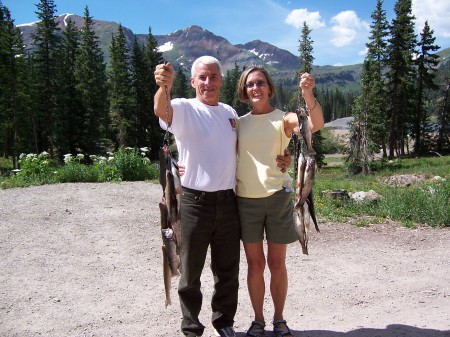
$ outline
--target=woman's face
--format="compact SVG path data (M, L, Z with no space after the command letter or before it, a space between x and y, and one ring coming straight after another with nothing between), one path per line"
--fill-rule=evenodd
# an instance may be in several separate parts
M265 75L260 71L252 71L248 76L245 83L246 92L249 99L249 101L252 105L257 104L268 104L269 100L270 90Z

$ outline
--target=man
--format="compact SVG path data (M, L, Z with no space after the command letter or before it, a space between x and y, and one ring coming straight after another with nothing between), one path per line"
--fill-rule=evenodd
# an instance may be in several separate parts
M185 171L181 179L183 192L181 200L182 245L180 256L182 271L178 290L183 318L180 326L184 336L201 336L205 328L198 319L202 304L202 294L200 288L200 279L209 246L211 250L211 268L214 278L214 292L211 303L212 311L212 323L218 336L227 337L236 337L233 327L234 319L237 308L239 284L238 280L240 253L240 228L235 195L236 151L237 136L235 127L238 116L233 108L218 101L223 81L221 67L218 60L210 56L203 56L194 61L191 71L191 84L196 92L196 97L192 99L179 98L171 100L170 95L174 77L174 70L172 64L161 64L156 67L155 80L160 87L155 95L154 113L160 118L161 125L165 130L169 124L169 130L174 134L179 154L178 161L184 164ZM282 157L277 160L280 167L285 170L286 158Z

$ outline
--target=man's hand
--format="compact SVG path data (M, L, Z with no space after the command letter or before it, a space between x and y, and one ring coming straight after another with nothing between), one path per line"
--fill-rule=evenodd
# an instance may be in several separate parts
M161 64L157 65L154 72L156 84L161 87L162 87L166 86L170 93L171 86L172 87L174 76L174 70L172 64L168 63L166 64Z

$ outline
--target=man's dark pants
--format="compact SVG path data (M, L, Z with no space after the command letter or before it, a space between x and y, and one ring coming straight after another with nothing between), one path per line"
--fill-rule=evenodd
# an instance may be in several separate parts
M183 333L187 336L201 335L205 329L198 318L202 305L202 294L200 288L201 284L200 279L205 262L209 245L211 250L211 268L214 278L214 292L211 303L212 315L212 323L215 328L221 328L233 325L238 302L240 246L240 228L235 193L231 190L212 192L204 192L183 188L181 207L182 239L182 247L180 255L181 261L181 276L178 290L183 317L181 328Z

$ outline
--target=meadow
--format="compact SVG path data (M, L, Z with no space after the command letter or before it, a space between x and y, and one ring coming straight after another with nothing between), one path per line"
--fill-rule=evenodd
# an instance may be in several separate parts
M450 156L396 159L388 162L378 162L373 173L369 175L348 176L342 157L332 157L325 158L327 165L318 172L315 182L315 205L320 216L332 221L341 222L350 221L359 226L364 226L371 223L382 222L388 219L399 222L408 227L419 225L442 226L450 226ZM380 197L377 201L357 202L349 198L334 199L323 191L342 190L349 192L368 191L373 189ZM404 175L422 178L408 186L396 185L389 182L391 177Z

